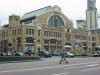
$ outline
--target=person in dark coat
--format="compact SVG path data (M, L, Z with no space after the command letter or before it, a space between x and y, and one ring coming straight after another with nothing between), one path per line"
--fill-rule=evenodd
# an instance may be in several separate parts
M59 63L60 65L62 61L62 60L63 58L66 63L67 65L68 62L65 58L65 56L64 51L61 51L60 56L61 54L61 59Z

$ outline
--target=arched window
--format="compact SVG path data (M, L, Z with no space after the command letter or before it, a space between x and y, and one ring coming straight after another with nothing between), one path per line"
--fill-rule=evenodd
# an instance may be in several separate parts
M50 17L48 21L48 25L49 27L62 28L64 26L64 22L60 16L58 15L54 15Z

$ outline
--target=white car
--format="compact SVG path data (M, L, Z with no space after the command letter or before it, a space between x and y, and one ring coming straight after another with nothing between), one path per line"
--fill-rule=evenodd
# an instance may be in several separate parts
M69 52L65 52L65 57L74 57L74 54Z
M100 51L96 52L94 52L93 55L95 57L99 57L100 55Z

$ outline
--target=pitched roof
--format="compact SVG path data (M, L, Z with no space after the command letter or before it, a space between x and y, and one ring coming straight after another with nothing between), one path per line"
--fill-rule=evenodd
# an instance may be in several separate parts
M51 9L51 6L47 6L47 7L42 8L28 13L24 14L21 18L21 20L23 20L34 17L35 16L37 16L46 12L47 12L47 10Z

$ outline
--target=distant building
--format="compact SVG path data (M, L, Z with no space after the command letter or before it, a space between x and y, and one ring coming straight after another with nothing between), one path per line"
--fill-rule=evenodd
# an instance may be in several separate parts
M98 16L98 29L100 29L100 13Z
M77 29L81 28L86 29L86 21L84 20L76 20L77 24Z
M98 24L98 18L97 20L98 14L96 6L96 0L87 0L87 5L86 16L86 20L87 30L93 30L97 29L97 24L98 26L97 22Z

